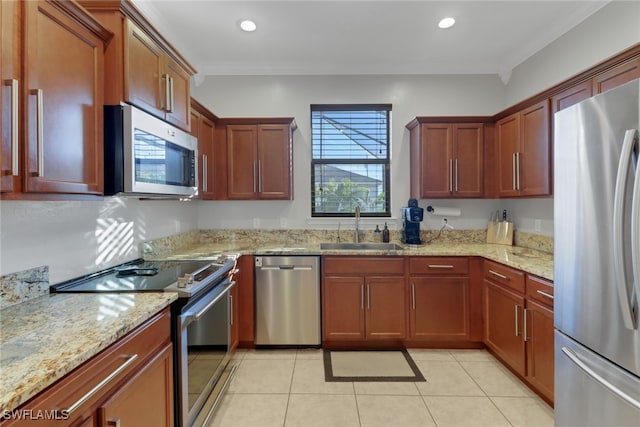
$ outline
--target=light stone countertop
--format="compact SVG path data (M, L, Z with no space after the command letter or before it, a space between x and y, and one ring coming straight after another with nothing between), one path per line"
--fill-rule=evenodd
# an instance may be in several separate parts
M237 253L245 255L319 255L398 256L480 256L549 280L553 280L553 254L532 249L514 246L478 243L474 244L464 243L435 243L420 245L409 245L399 244L405 248L401 250L330 250L320 249L320 243L293 243L289 245L278 242L271 243L263 242L252 244L245 242L234 244L217 243L213 244L198 244L175 251L171 255L159 257L163 259L204 259L223 253Z
M56 381L118 340L178 298L176 293L144 293L94 294L50 294L8 307L0 310L0 412L14 409L52 384Z

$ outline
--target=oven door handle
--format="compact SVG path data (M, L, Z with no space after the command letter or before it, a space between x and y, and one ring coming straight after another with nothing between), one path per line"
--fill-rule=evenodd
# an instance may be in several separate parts
M229 285L217 296L197 312L189 311L185 312L180 316L181 320L181 328L184 328L194 321L198 321L222 298L228 295L231 289L235 286L236 282L232 280Z

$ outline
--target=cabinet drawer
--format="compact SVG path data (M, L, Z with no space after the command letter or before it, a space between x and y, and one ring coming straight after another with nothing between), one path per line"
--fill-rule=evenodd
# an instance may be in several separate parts
M552 282L542 278L531 275L526 275L526 295L527 299L534 300L542 304L552 308L554 302L553 298L554 294L554 288Z
M525 290L525 275L522 271L514 269L504 265L490 261L485 261L484 266L484 274L485 278L508 287L514 290L524 294Z
M464 274L464 275L468 274L469 266L468 257L411 257L409 268L410 274Z
M323 257L323 274L357 274L364 275L383 274L404 275L404 257L348 257L336 256L334 257Z

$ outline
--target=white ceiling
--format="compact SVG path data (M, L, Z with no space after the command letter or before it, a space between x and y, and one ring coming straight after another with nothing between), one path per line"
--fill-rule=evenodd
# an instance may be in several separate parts
M506 84L513 68L598 10L609 1L573 0L448 1L286 0L229 1L207 0L133 0L135 4L147 18L197 69L200 77L206 75L315 74L498 74ZM253 33L242 32L237 23L246 17L254 20L259 28ZM446 30L437 28L438 21L445 16L455 16L456 26Z

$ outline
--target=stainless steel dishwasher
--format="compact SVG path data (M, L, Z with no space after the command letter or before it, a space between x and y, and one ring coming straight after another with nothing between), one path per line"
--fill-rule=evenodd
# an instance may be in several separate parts
M317 346L321 344L319 256L255 256L255 278L256 321L255 345L306 346Z

